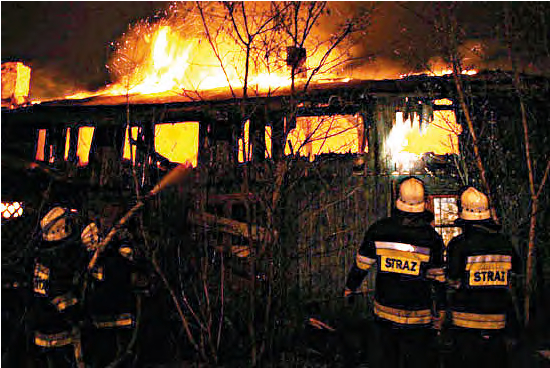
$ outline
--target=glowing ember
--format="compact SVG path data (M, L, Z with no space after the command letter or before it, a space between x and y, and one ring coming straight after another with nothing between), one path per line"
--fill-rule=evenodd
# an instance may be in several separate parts
M271 158L272 156L272 127L270 126L266 126L265 137L266 148L265 157L267 158Z
M453 105L453 101L445 98L446 99L442 99L434 100L434 105L439 106L448 106Z
M430 71L418 72L414 72L402 74L399 75L399 78L405 78L411 76L418 76L422 75L435 76L442 76L454 74L452 69L443 68L445 69L441 69ZM462 76L463 75L475 75L479 72L478 71L474 69L468 69L470 70L465 70L461 71Z
M251 153L252 149L251 144L249 141L249 120L247 120L244 125L243 130L243 138L240 138L238 142L239 146L238 151L238 160L241 164L242 163L251 159Z

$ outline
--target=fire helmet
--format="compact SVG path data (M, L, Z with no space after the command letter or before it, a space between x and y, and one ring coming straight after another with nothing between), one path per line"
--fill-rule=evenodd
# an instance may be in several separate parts
M491 217L489 207L488 199L486 195L472 187L469 187L462 193L461 198L461 210L459 215L462 219L471 221L488 219Z
M81 234L81 242L85 245L87 250L92 251L98 247L99 243L99 232L97 226L94 222L89 223L84 229Z
M425 208L424 193L424 185L422 181L414 177L411 177L404 180L401 184L399 190L399 196L396 202L396 207L400 210L406 212L415 213L419 213L423 212Z
M42 237L42 239L48 242L59 241L68 238L72 233L72 225L70 220L71 216L71 211L65 208L57 206L52 209L42 218L40 222Z

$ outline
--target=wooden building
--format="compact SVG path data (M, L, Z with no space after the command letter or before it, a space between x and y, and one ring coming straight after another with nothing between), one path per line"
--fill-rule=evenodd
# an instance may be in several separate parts
M413 174L424 179L429 195L429 205L436 214L435 227L448 239L458 231L452 224L457 212L456 193L462 183L455 165L460 153L462 117L455 93L453 77L416 76L395 80L336 82L311 86L307 94L291 95L287 89L267 96L252 96L245 100L232 98L224 91L206 91L200 95L146 96L98 96L85 99L53 101L2 109L2 201L22 201L29 209L38 207L38 197L24 179L28 170L37 170L78 183L82 188L114 186L131 193L133 189L132 172L138 172L139 185L145 188L155 183L175 162L189 160L197 167L199 187L203 188L187 220L197 226L205 226L216 234L211 240L241 261L252 255L250 244L273 240L264 234L277 234L279 241L285 243L284 257L295 266L288 266L301 289L312 295L329 294L342 287L354 253L367 227L374 221L390 212L395 195L396 182L406 175ZM428 127L443 122L459 129L448 132L456 138L448 154L428 150L418 153L405 164L394 161L398 152L392 150L392 140L403 139L403 132L393 137L394 127L407 124L406 132L417 129L416 135L422 137ZM266 228L265 205L259 197L272 198L278 162L285 162L296 172L288 173L284 196L280 203L285 219L276 230ZM489 96L503 96L511 90L510 79L498 73L481 73L474 76L463 76L470 94L484 101ZM346 131L354 133L340 146L328 142ZM339 134L330 134L337 125ZM540 79L529 80L536 86ZM397 142L397 147L404 148L403 142Z

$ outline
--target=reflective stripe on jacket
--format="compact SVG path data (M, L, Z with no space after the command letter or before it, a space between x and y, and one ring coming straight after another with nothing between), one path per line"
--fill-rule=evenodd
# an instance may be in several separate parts
M35 332L34 341L35 345L48 348L65 346L71 344L73 341L73 337L70 331L64 331L63 332L54 334L46 334L38 332Z
M99 328L127 327L132 327L134 324L134 316L130 313L124 313L116 316L110 317L100 318L94 319L93 323L94 327Z
M428 324L432 322L432 315L430 309L418 310L405 310L381 305L381 304L376 301L374 303L374 313L379 317L396 323L409 325Z
M421 247L406 243L396 242L379 241L375 241L376 253L378 255L402 257L406 257L415 259L419 261L428 262L430 258L430 249L425 247Z
M78 299L71 294L72 293L69 293L56 297L51 300L51 303L55 306L57 310L61 312L65 310L65 309L78 303Z
M50 269L47 267L39 263L36 263L34 268L33 289L34 292L41 295L47 295L48 291L48 283L50 276Z
M430 224L434 215L426 211L422 213L406 213L395 209L391 217L379 220L370 226L364 237L348 275L345 286L352 291L357 289L374 264L376 264L375 291L374 298L378 304L375 311L379 317L402 324L429 324L432 320L431 312L434 307L438 310L444 309L446 302L444 284L446 272L443 260L444 244L441 237Z
M448 269L449 285L455 290L449 307L453 325L465 328L495 330L509 328L508 323L514 319L513 301L510 292L511 284L511 275L518 270L520 260L508 238L497 231L498 227L489 221L482 222L466 221L464 232L450 241L448 245Z
M455 311L451 311L452 321L453 325L460 327L475 329L492 329L492 330L505 328L506 322L506 314L488 314L468 313Z
M356 263L358 268L362 270L369 270L376 261L376 259L368 258L370 257L362 256L361 254L357 253L356 258Z
M72 344L73 348L74 356L77 368L85 368L82 350L81 337L79 329L75 328L71 332L67 331L64 331L60 333L52 334L44 334L39 332L35 332L34 341L35 345L46 348L57 348L67 346Z

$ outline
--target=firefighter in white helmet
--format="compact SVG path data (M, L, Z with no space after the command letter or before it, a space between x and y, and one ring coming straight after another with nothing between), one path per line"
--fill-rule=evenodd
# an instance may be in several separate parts
M369 227L346 280L345 296L351 296L361 283L368 271L376 264L376 281L374 299L374 309L377 343L371 345L375 350L371 353L376 367L435 367L437 357L433 352L435 333L434 327L440 328L440 318L445 308L445 293L444 286L445 276L443 258L444 244L441 237L430 224L434 215L425 209L424 182L414 177L407 177L399 187L399 194L391 217L379 220Z
M508 363L506 339L517 332L518 323L515 317L510 290L512 274L517 272L519 263L517 255L508 239L499 232L500 226L496 224L492 218L487 196L473 187L469 187L461 194L459 218L456 223L463 227L463 233L450 241L448 245L448 274L451 297L449 301L450 321L450 333L455 343L450 365L458 367L506 367Z
M82 355L80 332L81 310L82 271L85 267L86 257L79 244L80 220L77 211L58 206L51 209L40 221L41 233L37 244L33 280L34 304L32 320L33 332L32 338L37 354L37 365L47 367L84 367Z

